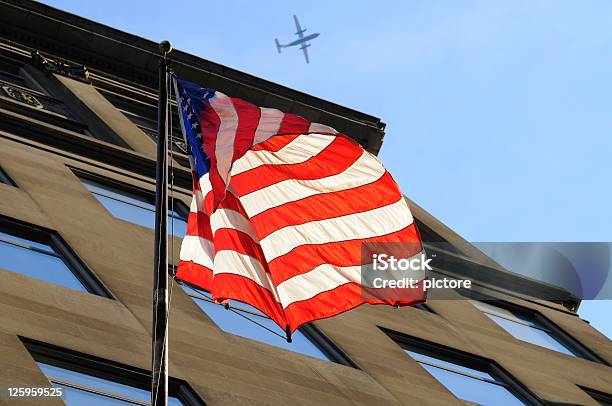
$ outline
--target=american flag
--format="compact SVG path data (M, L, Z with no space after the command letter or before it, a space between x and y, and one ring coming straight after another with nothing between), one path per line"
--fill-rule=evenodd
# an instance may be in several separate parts
M418 292L402 299L363 294L361 272L369 260L362 255L362 245L366 243L411 242L420 246L419 235L406 201L392 177L375 157L350 138L325 125L313 123L299 116L252 104L173 77L183 132L189 147L193 178L193 194L186 235L182 241L177 277L210 292L214 300L220 302L230 299L242 301L259 309L290 334L301 325L310 321L333 316L365 303L401 306L423 302L423 295Z

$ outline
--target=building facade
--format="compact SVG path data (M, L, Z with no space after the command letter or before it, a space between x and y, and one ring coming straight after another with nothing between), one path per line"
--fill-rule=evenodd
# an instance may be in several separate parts
M158 50L155 43L28 0L0 1L0 330L0 387L61 387L67 404L146 404L149 394L153 245L153 209ZM206 293L173 283L169 344L172 405L448 405L475 404L586 405L612 404L612 344L576 314L580 301L567 292L509 273L494 263L417 205L410 203L425 240L441 260L436 273L473 279L477 296L466 298L459 293L418 307L395 309L385 306L367 306L303 327L290 345L279 337L268 319L246 305L227 310L210 302ZM172 68L183 78L260 105L298 114L349 134L375 155L381 149L385 125L377 118L245 74L176 50ZM171 253L176 263L191 193L190 173L176 115L173 120L173 235ZM62 404L62 399L11 398L4 394L0 404Z

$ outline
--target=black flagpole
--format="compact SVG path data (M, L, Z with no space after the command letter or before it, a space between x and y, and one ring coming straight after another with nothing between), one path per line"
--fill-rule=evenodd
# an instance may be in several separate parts
M156 173L155 226L154 269L153 304L152 368L151 406L167 406L168 400L168 272L167 227L168 205L168 132L167 123L168 105L169 63L168 55L172 48L170 41L163 41L158 45L163 56L160 61L159 72L158 127Z

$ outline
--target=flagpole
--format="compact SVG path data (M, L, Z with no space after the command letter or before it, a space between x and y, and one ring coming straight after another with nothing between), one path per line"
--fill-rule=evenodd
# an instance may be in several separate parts
M167 121L168 107L169 61L168 55L172 48L170 41L163 41L158 45L162 55L159 67L158 131L157 146L156 177L155 222L154 269L153 292L153 323L152 346L152 371L151 402L152 406L167 406L168 402L168 260L168 245L167 224L168 202L168 146L167 142L168 134Z

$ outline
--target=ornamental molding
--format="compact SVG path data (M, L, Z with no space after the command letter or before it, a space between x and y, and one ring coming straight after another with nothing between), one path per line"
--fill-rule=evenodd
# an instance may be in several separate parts
M7 96L17 101L39 109L43 109L44 105L32 94L21 88L12 86L7 84L2 84L1 87L3 93Z
M56 58L54 59L43 56L39 51L32 51L31 53L32 63L34 66L49 73L53 73L57 74L81 81L89 82L89 70L84 66L75 64Z
M184 154L189 154L188 147L185 141L181 138L176 137L172 137L172 141L175 146Z

